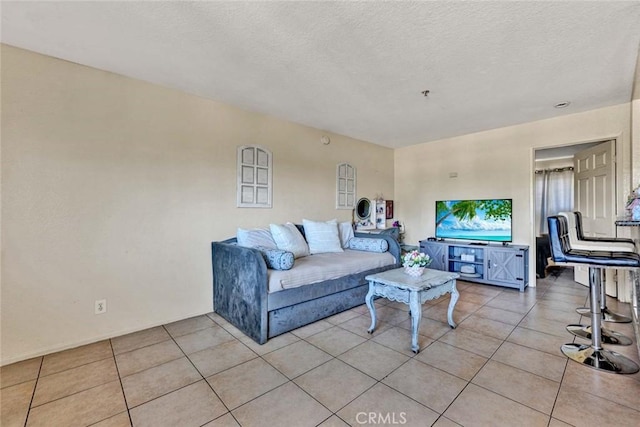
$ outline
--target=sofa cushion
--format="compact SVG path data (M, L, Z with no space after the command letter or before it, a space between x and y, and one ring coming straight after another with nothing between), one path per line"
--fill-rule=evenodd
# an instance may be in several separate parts
M303 225L306 238L309 248L310 254L315 254L337 252L343 252L339 236L337 221L333 220L325 222L311 221L312 220L303 219Z
M354 237L354 233L353 224L349 222L342 222L338 224L339 232L340 239L342 248L347 249L348 248L349 240Z
M294 254L291 252L278 249L274 249L263 247L255 247L261 252L266 263L268 268L275 270L287 270L291 269L294 265Z
M294 224L290 223L284 224L270 224L270 231L278 249L291 252L293 253L295 258L303 257L309 255L309 248L303 236Z
M245 247L252 247L250 248L262 247L272 249L277 249L277 246L269 229L263 228L246 229L238 228L236 237L238 245Z
M294 268L286 271L267 270L268 280L268 291L273 293L284 289L288 289L340 278L365 271L388 266L393 266L397 261L389 252L381 253L374 253L347 249L342 253L323 253L296 259Z
M388 249L388 243L385 239L371 238L367 238L355 237L349 240L349 249L356 250L371 252L386 252Z

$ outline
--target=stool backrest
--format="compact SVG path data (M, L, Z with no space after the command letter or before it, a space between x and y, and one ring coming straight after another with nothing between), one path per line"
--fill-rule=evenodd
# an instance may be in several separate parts
M578 211L562 213L558 214L567 216L571 245L573 249L578 249L635 252L636 250L634 241L628 238L606 237L585 237L583 231L582 214ZM583 247L585 245L588 247Z
M570 243L573 245L577 244L580 239L578 235L577 228L577 224L575 212L559 212L558 215L566 218L567 222L567 229L569 237Z
M552 259L556 262L566 262L566 255L571 249L567 220L565 216L558 215L556 216L551 216L547 218L548 225L550 246Z
M577 211L573 212L575 220L575 227L577 235L577 238L584 241L585 237L583 232L582 221L582 217L581 212Z

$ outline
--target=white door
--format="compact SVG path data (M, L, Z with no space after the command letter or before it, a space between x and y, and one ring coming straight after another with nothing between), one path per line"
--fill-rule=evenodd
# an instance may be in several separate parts
M615 141L611 140L574 154L574 210L582 212L584 235L593 237L602 236L615 236L616 204L616 188ZM574 280L588 287L588 267L575 267L574 272ZM611 282L607 274L607 285Z

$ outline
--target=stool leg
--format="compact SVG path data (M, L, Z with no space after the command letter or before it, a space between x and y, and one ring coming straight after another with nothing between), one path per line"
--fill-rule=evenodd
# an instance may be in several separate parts
M592 315L591 327L592 331L592 347L596 350L602 350L601 306L599 301L602 275L602 269L590 268L590 304ZM594 284L591 284L592 280Z
M602 304L600 300L602 296L602 273L603 269L599 268L593 268L594 272L592 278L592 268L590 268L590 311L591 316L596 315L599 317L598 322L599 327L598 336L598 342L606 344L625 345L625 346L633 344L632 339L620 333L601 327L602 317ZM593 319L592 324L587 326L579 324L569 324L566 328L569 332L576 336L593 341L594 337L592 337L593 329ZM598 290L597 296L593 296L594 289ZM596 302L596 308L593 307L594 301Z
M618 332L602 327L599 328L599 333L602 343L607 344L627 346L633 343L632 339ZM566 326L567 331L574 335L588 340L592 340L592 332L593 328L592 325L572 324Z
M590 267L590 305L592 313L591 320L591 338L592 342L591 345L582 345L575 343L564 344L561 348L562 353L571 359L577 362L592 368L609 372L623 374L632 374L640 371L640 367L633 361L618 353L602 348L601 310L600 301L601 273L600 268Z
M606 303L606 286L601 285L601 296L600 300L601 314L603 320L608 322L617 323L629 323L633 320L629 317L611 311L607 308ZM575 310L580 314L589 317L591 316L591 311L589 307L582 307ZM631 274L636 274L633 270ZM601 273L604 274L604 268Z

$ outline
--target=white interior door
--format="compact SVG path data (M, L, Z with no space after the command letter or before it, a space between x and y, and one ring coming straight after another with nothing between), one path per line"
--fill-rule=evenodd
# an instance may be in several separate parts
M616 184L615 141L611 140L585 150L576 153L574 157L574 209L582 213L584 235L593 237L602 236L615 236L616 204ZM575 267L574 272L574 280L579 283L588 286L588 267ZM607 278L607 289L611 281L608 273Z

